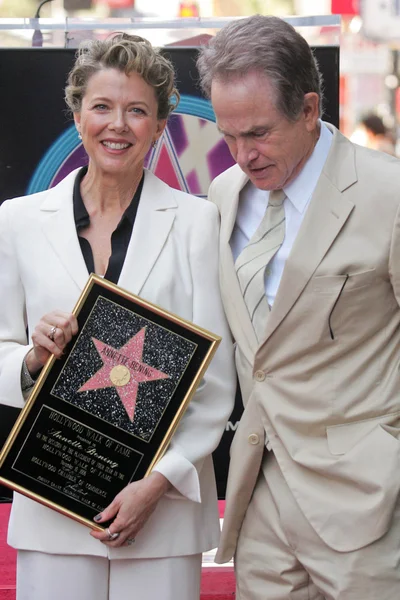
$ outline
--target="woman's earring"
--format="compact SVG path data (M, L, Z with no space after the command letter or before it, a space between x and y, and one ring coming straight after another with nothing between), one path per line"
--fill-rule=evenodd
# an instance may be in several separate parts
M78 137L81 141L82 140L82 136L80 132L78 131L77 130L78 136Z
M152 143L152 147L153 149L156 148L157 144L157 140L154 140Z

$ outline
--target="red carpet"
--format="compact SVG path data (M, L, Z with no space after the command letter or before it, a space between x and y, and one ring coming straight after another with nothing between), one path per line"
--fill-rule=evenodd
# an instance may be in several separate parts
M15 566L16 552L6 544L6 536L10 504L0 504L0 600L15 600Z
M15 563L16 555L15 551L6 544L6 538L7 526L10 508L10 504L0 504L0 600L15 600ZM235 587L233 571L231 567L203 567L201 591L201 600L232 600L236 597L234 591ZM224 509L221 504L221 511Z

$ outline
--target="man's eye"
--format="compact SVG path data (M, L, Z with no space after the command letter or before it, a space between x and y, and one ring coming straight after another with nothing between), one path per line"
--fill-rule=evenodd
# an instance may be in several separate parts
M263 131L257 131L253 133L253 136L256 138L261 138L265 136L267 132L266 130L261 130Z

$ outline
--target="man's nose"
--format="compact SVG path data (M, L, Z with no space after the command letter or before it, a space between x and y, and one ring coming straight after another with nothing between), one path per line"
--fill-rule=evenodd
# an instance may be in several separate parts
M256 159L258 155L258 153L250 139L238 139L237 142L237 153L236 160L238 164L242 167L247 167L249 163Z

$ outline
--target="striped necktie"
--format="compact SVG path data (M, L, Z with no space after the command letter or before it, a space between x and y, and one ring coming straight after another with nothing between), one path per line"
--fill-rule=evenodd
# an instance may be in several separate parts
M284 190L275 190L270 193L268 205L261 223L252 237L242 251L235 262L235 268L242 292L258 341L262 340L266 325L267 317L270 310L265 292L265 274L267 266L283 243L285 235L285 215L283 203L285 196Z

